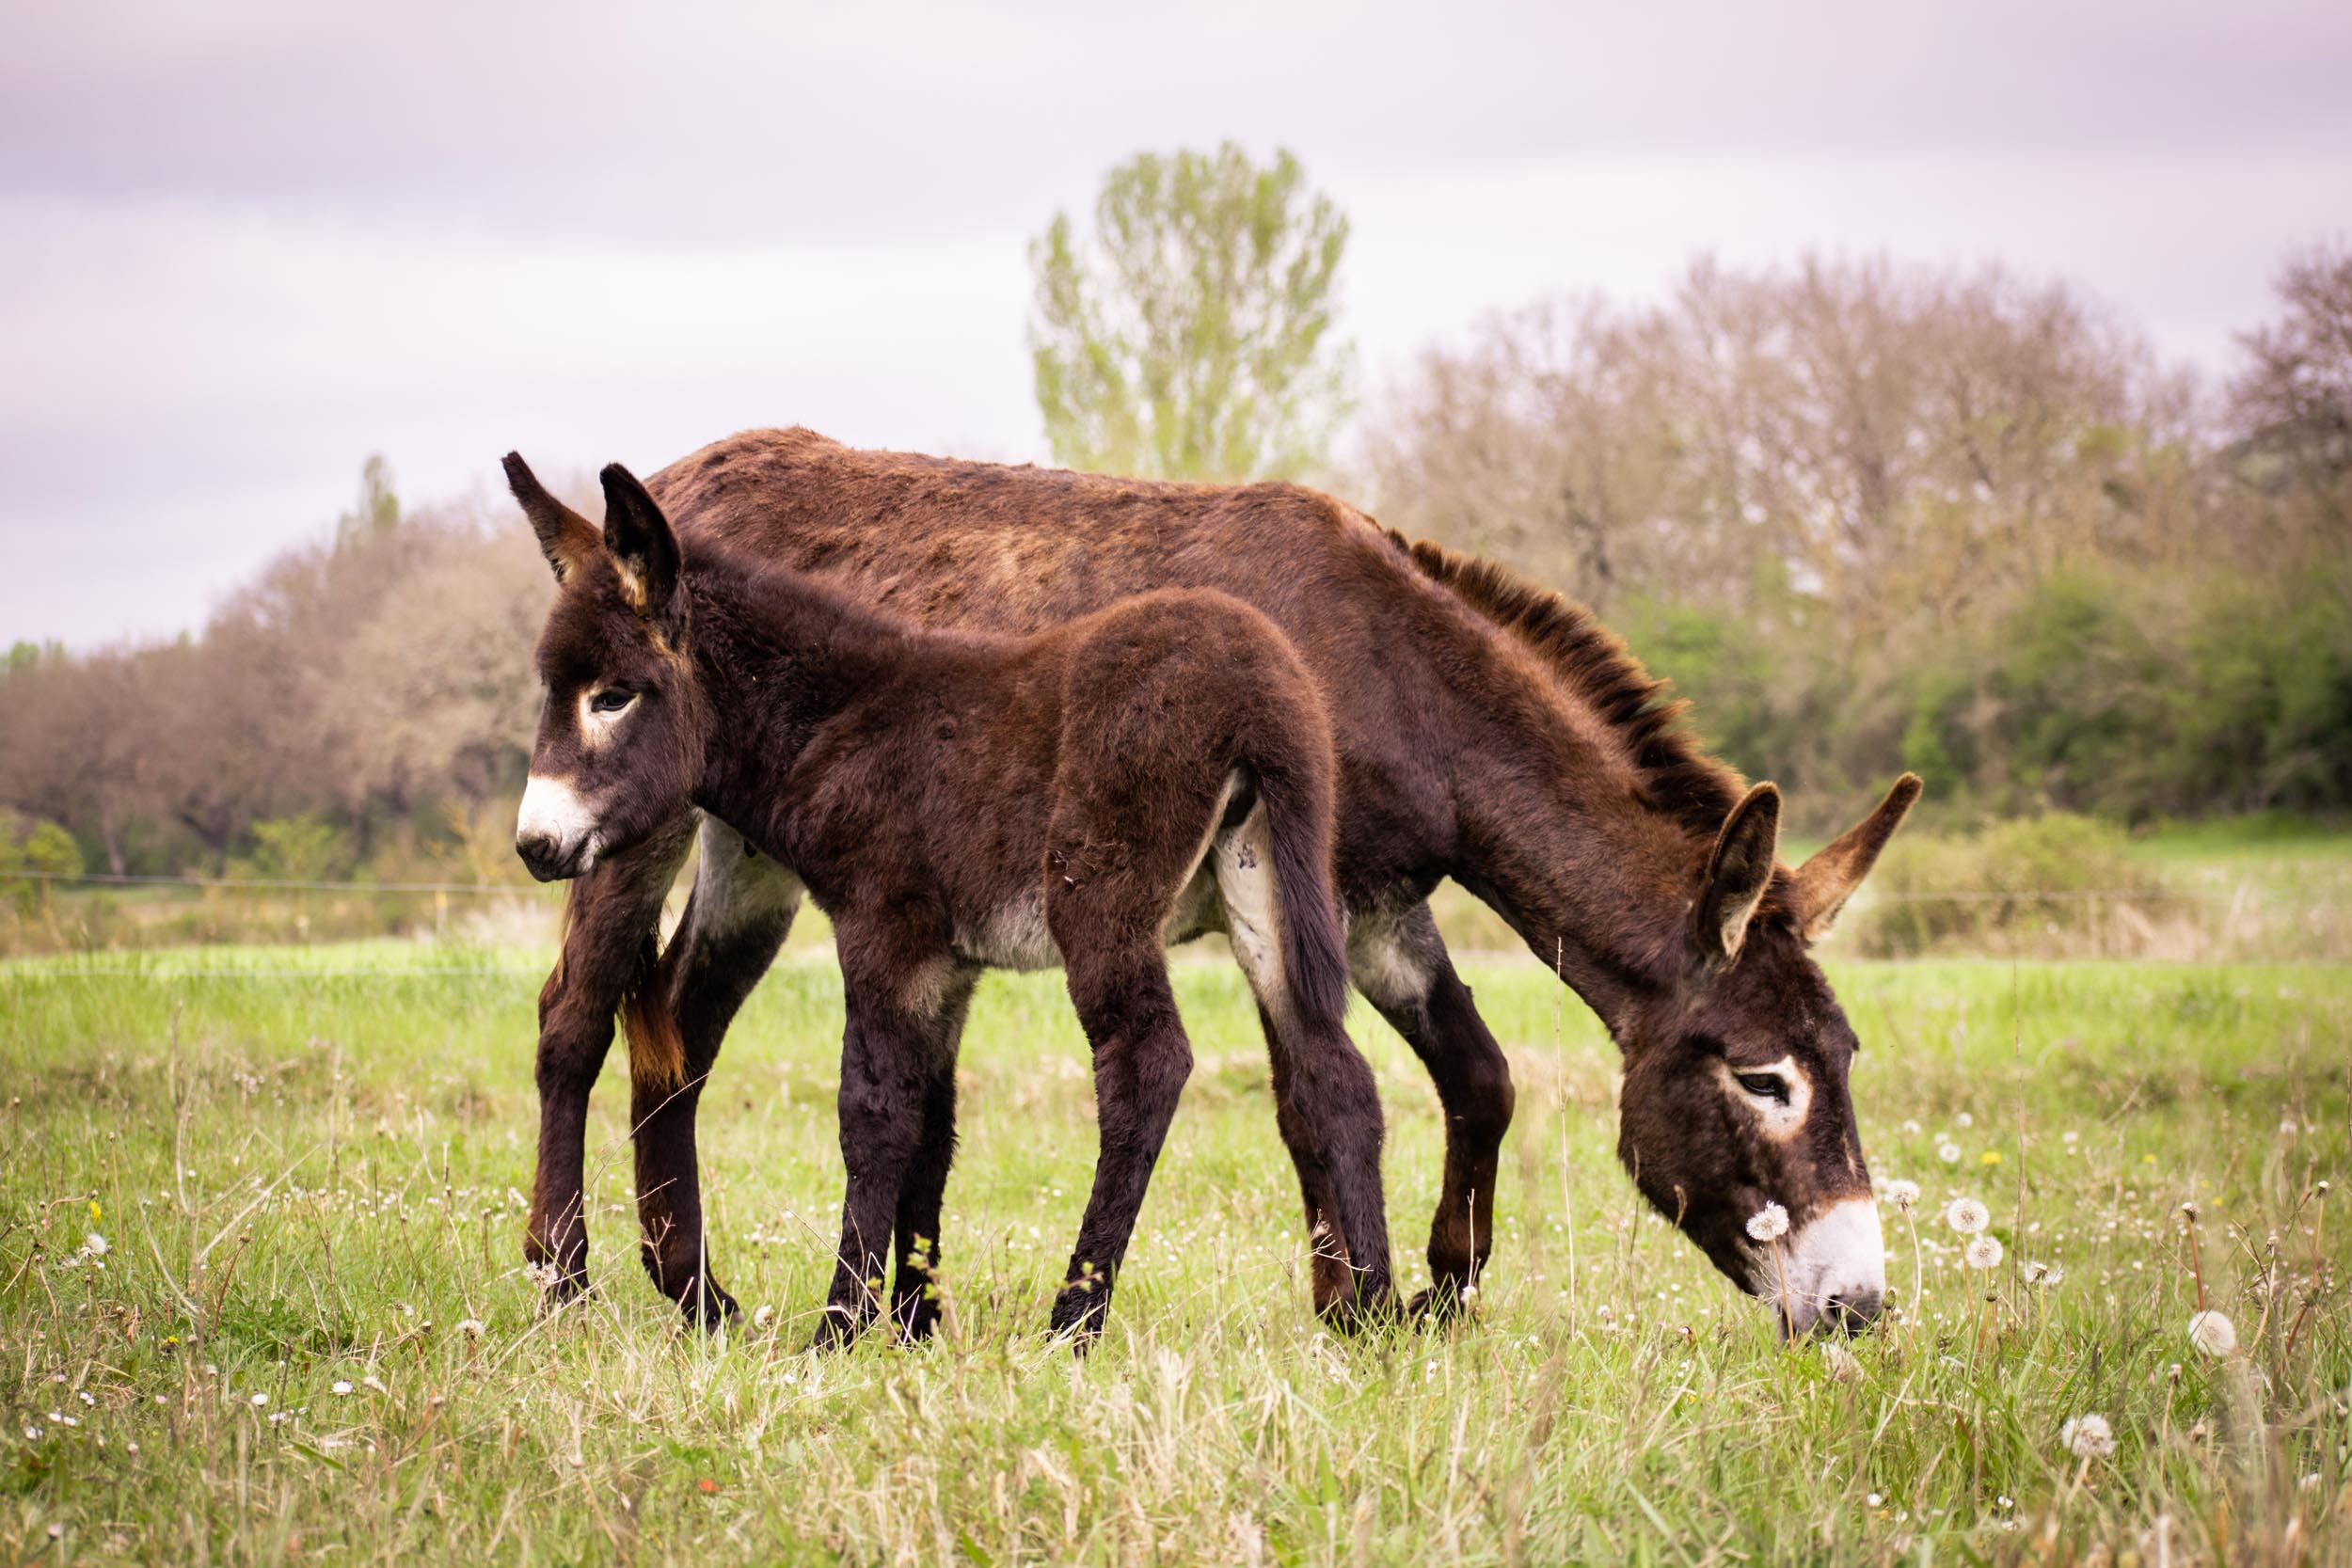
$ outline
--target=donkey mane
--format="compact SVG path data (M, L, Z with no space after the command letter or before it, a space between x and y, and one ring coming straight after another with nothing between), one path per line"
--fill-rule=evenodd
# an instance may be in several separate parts
M1619 638L1599 623L1589 609L1494 562L1453 552L1430 540L1412 540L1390 528L1386 537L1422 575L1454 594L1470 609L1532 649L1620 736L1636 768L1644 799L1704 839L1712 839L1745 792L1739 774L1703 751L1695 735L1682 723L1689 703L1672 696L1671 682L1651 676Z

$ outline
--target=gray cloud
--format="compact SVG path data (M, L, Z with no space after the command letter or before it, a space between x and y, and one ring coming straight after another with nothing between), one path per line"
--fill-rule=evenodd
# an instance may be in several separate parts
M1040 453L1023 344L1025 240L1056 208L1085 206L1102 169L1141 146L1292 145L1355 218L1346 313L1375 384L1486 311L1558 288L1656 294L1695 251L1768 263L1813 247L1965 261L1996 256L2109 297L2172 354L2220 365L2285 248L2352 228L2352 15L2338 6L1823 5L1766 7L1213 7L1174 15L1096 7L724 8L150 6L54 8L15 19L0 68L0 331L12 374L0 385L0 529L19 565L0 578L0 635L97 640L184 627L271 550L319 531L347 499L363 455L387 452L412 496L488 492L495 453L519 444L551 467L620 457L647 466L748 423L804 421L850 439L1022 459Z

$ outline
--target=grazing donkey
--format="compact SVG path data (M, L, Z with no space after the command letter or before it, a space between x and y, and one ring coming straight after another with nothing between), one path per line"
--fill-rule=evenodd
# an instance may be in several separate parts
M576 877L698 806L804 884L834 924L847 1003L838 1130L849 1180L836 1272L818 1343L846 1343L877 1316L887 1248L897 1252L890 1307L910 1335L930 1329L942 1188L952 1146L957 1041L980 971L1062 965L1093 1055L1102 1154L1078 1241L1051 1316L1055 1331L1097 1334L1192 1058L1166 973L1166 944L1224 930L1267 1022L1288 1138L1309 1186L1327 1189L1349 1248L1319 1272L1318 1308L1345 1323L1386 1314L1391 1292L1379 1165L1383 1121L1372 1072L1344 1032L1347 953L1330 871L1334 760L1323 702L1290 645L1260 611L1213 590L1152 593L1029 637L930 631L848 601L831 586L747 552L706 542L685 562L661 509L626 468L606 467L603 533L553 499L513 454L506 469L562 586L536 652L547 692L516 847L540 879Z
M1865 1322L1881 1304L1884 1253L1847 1082L1857 1040L1808 949L1867 874L1917 794L1908 777L1858 827L1795 869L1776 862L1779 796L1709 761L1675 721L1677 709L1588 611L1498 566L1396 536L1334 499L1288 484L1184 485L852 449L800 429L744 432L688 455L648 478L688 553L729 544L820 577L850 597L932 626L1037 632L1152 588L1214 587L1258 608L1283 631L1320 687L1338 755L1335 878L1348 911L1351 979L1429 1069L1443 1113L1447 1152L1428 1247L1432 1308L1449 1310L1487 1261L1500 1143L1514 1110L1509 1066L1452 964L1424 899L1447 877L1487 902L1599 1016L1624 1053L1619 1152L1643 1193L1741 1288L1771 1297L1776 1275L1743 1223L1768 1198L1787 1207L1785 1323ZM785 939L801 895L793 879L720 823L704 820L693 891L677 935L657 954L660 908L697 829L684 811L628 853L607 855L572 888L562 956L541 995L538 1067L542 1129L526 1251L560 1295L586 1285L581 1151L588 1098L621 1017L631 1043L638 1203L643 1258L658 1287L704 1323L735 1310L708 1263L693 1135L698 1094L735 1012ZM1306 1210L1335 1249L1351 1243L1300 1159ZM682 1058L688 1089L667 1087Z

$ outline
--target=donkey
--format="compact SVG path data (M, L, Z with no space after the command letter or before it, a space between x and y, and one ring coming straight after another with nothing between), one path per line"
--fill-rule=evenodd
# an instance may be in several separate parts
M1347 912L1351 980L1428 1068L1442 1107L1447 1144L1422 1306L1450 1311L1488 1261L1499 1146L1514 1110L1510 1068L1454 971L1424 900L1449 876L1496 910L1603 1021L1625 1056L1618 1151L1641 1192L1740 1288L1770 1299L1776 1275L1743 1223L1767 1199L1787 1208L1785 1325L1867 1323L1882 1304L1883 1246L1848 1086L1856 1039L1809 950L1859 884L1919 792L1909 775L1852 831L1795 869L1777 861L1778 792L1746 784L1698 749L1661 689L1586 610L1495 565L1396 535L1332 498L1287 484L1183 485L859 450L800 429L745 432L684 457L648 479L688 553L725 542L823 578L846 595L932 626L1038 632L1152 588L1214 587L1260 609L1290 640L1324 695L1338 759L1335 875ZM735 1011L784 941L801 894L792 878L707 818L686 916L666 950L654 942L662 902L697 829L684 811L628 853L607 854L572 888L563 953L542 993L538 1070L543 1123L526 1252L560 1295L586 1285L581 1166L587 1097L621 1018L635 1059L686 1061L689 1089L673 1094L662 1076L632 1088L642 1256L659 1288L705 1323L735 1310L708 1263L695 1151L696 1094ZM1311 1185L1301 1196L1334 1252L1354 1243Z
M896 1248L891 1310L910 1336L931 1328L941 1194L952 1148L957 1040L979 973L1061 965L1093 1053L1102 1158L1051 1325L1057 1334L1097 1335L1192 1057L1168 980L1166 944L1224 930L1267 1023L1301 1183L1327 1192L1349 1250L1318 1259L1317 1309L1347 1324L1387 1315L1391 1291L1380 1179L1382 1116L1372 1071L1344 1031L1348 959L1330 869L1334 758L1321 697L1289 644L1262 613L1215 590L1155 592L1029 637L930 631L850 602L818 580L726 545L704 544L686 561L659 505L623 467L605 467L603 532L555 500L512 453L505 467L561 585L536 653L547 692L516 845L540 880L578 877L607 855L628 853L692 805L731 826L750 854L789 869L834 923L847 999L839 1136L849 1178L837 1266L817 1343L844 1344L878 1317L886 1248ZM678 1088L683 1061L660 1066Z

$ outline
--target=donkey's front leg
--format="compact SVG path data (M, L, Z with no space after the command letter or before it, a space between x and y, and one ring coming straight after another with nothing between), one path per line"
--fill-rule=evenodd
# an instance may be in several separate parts
M949 959L944 956L881 977L845 974L847 1019L838 1100L839 1139L848 1179L836 1270L813 1348L846 1347L874 1321L881 1309L888 1254L914 1159L923 1141L927 1093L935 1077L937 976L955 973ZM844 931L845 952L853 940Z
M699 1099L733 1018L774 958L795 917L803 891L796 876L750 848L735 831L707 816L700 831L694 886L679 926L663 958L653 1001L666 1009L676 1029L683 1063L682 1083L639 1085L631 1093L642 1259L655 1284L700 1326L715 1327L738 1315L737 1305L712 1275L701 1195L696 1133Z
M1350 933L1349 955L1353 982L1422 1060L1433 1078L1445 1119L1446 1146L1441 1191L1427 1250L1433 1286L1411 1304L1412 1310L1447 1318L1460 1308L1484 1269L1493 1240L1492 1212L1501 1143L1512 1120L1515 1093L1507 1059L1473 1006L1470 990L1456 974L1425 902L1391 920L1359 920Z
M586 1291L588 1237L584 1217L584 1138L591 1091L608 1054L622 997L638 972L641 947L659 918L661 904L686 847L686 823L673 832L658 832L644 846L595 867L568 889L565 926L559 960L541 990L535 1076L541 1101L541 1127L524 1252L551 1301L567 1300Z
M1089 952L1080 934L1104 926L1056 911L1053 929L1066 958L1071 993L1092 1049L1100 1148L1094 1181L1064 1285L1057 1296L1050 1322L1054 1332L1077 1336L1081 1348L1100 1333L1141 1202L1193 1061L1169 986L1164 953L1155 941ZM1109 922L1112 930L1129 922Z

